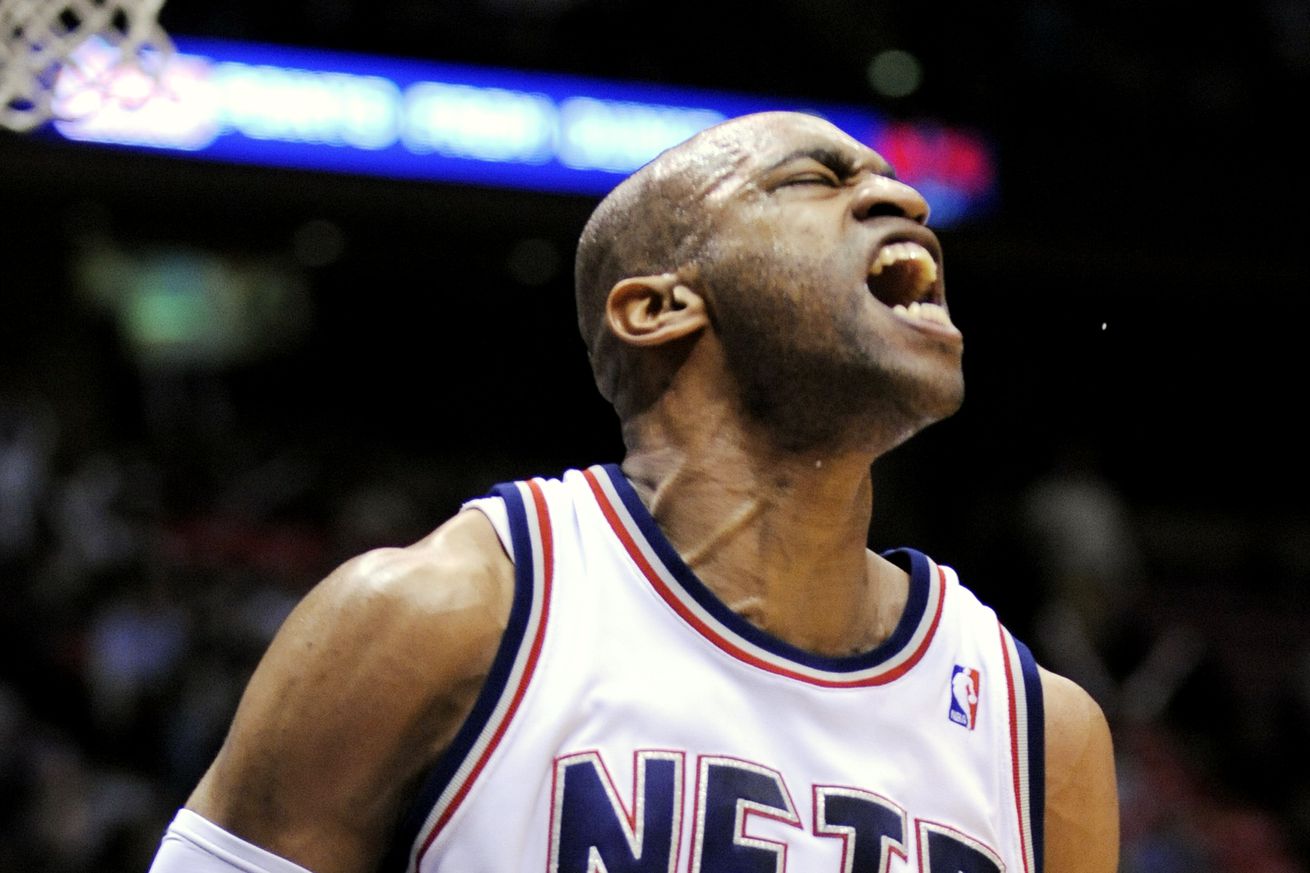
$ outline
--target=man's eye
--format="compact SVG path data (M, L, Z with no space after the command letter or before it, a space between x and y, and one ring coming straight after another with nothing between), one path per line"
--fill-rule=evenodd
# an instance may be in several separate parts
M787 178L783 183L783 186L804 185L816 184L828 186L834 186L837 184L834 178L827 175L816 173L807 173Z

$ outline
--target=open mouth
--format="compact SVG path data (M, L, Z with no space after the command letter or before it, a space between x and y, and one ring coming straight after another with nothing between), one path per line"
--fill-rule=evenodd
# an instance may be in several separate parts
M933 323L954 328L937 292L938 266L930 252L918 242L902 241L883 246L870 267L866 282L873 296L892 310L894 314L912 321Z

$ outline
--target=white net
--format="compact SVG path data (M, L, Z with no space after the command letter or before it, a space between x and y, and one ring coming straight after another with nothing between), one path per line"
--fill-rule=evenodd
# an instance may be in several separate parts
M126 95L115 84L129 70L138 81L143 76L155 82L174 48L156 19L164 0L0 0L0 127L23 131L36 127L52 117L66 117L69 101L56 95L56 82L66 97L67 90L99 94L100 102L144 99L137 89ZM78 51L94 43L96 51Z

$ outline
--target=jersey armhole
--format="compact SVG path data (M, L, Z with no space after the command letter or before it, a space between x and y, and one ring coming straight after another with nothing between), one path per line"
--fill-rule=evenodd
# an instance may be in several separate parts
M489 496L468 501L462 506L479 510L490 520L511 559L517 552L522 559L515 561L515 594L506 628L490 670L469 715L449 745L422 780L408 812L403 815L379 871L415 873L422 866L422 858L456 812L494 752L518 709L518 704L531 681L545 631L553 572L551 525L545 501L536 483L499 484Z
M1002 626L1001 639L1007 684L1012 773L1010 778L1020 834L1020 845L1024 858L1023 873L1042 873L1044 865L1045 760L1045 726L1044 703L1038 666L1030 650Z

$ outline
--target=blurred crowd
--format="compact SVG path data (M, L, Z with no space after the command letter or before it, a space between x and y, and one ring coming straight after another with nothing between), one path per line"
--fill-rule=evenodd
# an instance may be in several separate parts
M217 751L248 676L285 616L308 588L347 556L370 546L411 541L418 525L451 507L417 505L399 481L341 485L341 477L323 471L324 461L298 455L274 457L213 493L178 494L180 472L162 459L121 445L75 458L60 449L59 424L46 407L0 405L0 568L6 588L0 616L0 871L65 873L145 870L166 824Z
M1041 662L1078 682L1097 700L1110 721L1115 739L1121 810L1123 873L1170 873L1186 871L1264 871L1282 873L1304 870L1310 819L1310 794L1305 785L1309 760L1300 747L1310 731L1310 698L1302 681L1275 659L1298 657L1310 667L1310 650L1294 616L1283 614L1269 587L1238 578L1179 591L1141 549L1143 523L1097 468L1094 451L1071 447L1052 473L1030 485L1019 504L1017 525L1027 562L1037 572L1045 597L1037 607L1030 632ZM1197 529L1185 537L1199 549L1206 532ZM1241 680L1253 674L1263 688Z
M217 751L250 670L296 600L339 561L370 546L408 542L453 510L462 494L414 491L415 476L367 474L348 482L312 451L278 455L209 478L224 487L186 488L193 475L174 454L119 443L93 450L67 451L55 413L39 403L0 403L0 561L6 592L0 607L0 870L30 873L145 871L166 823ZM1083 683L1102 704L1115 729L1123 818L1124 873L1303 871L1310 793L1300 785L1310 773L1310 679L1308 649L1285 646L1285 663L1264 665L1268 675L1290 679L1255 702L1226 667L1221 639L1184 611L1168 613L1151 600L1150 565L1139 548L1133 513L1093 466L1074 463L1029 486L1017 504L1013 529L1023 557L1046 593L1026 632L1043 662ZM477 472L452 487L467 489ZM396 471L418 465L399 458ZM500 477L487 469L484 486Z

